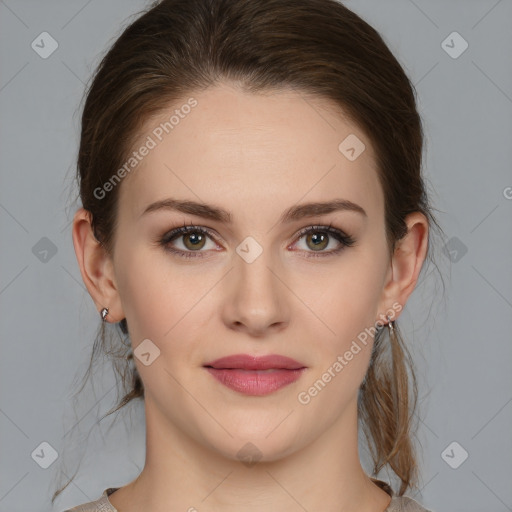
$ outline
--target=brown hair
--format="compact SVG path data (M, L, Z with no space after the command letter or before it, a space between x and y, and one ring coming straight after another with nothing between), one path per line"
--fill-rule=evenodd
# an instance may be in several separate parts
M113 252L119 187L113 188L104 198L98 199L93 191L105 184L125 162L145 122L164 111L173 102L223 81L233 82L249 92L288 88L329 100L338 106L366 134L375 150L380 182L384 191L386 234L390 252L407 232L405 217L412 212L423 212L431 226L439 227L432 213L421 172L423 137L422 123L416 107L414 86L377 31L357 15L335 0L164 0L153 4L125 29L101 61L88 89L82 117L77 178L83 207L90 212L95 235L109 253ZM417 483L417 460L412 438L412 422L417 402L417 387L413 363L395 321L395 334L385 343L387 329L378 330L367 375L360 388L359 401L360 420L370 447L375 475L387 464L400 479L399 496ZM129 362L120 372L126 393L109 415L135 398L144 396L143 385L135 367ZM87 376L96 353L106 349L104 332L95 341ZM125 318L119 325L123 335L129 334ZM427 258L431 257L430 242Z

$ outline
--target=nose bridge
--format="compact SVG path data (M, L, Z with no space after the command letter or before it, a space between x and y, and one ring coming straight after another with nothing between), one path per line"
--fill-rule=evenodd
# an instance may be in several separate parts
M237 287L241 294L254 300L259 298L266 301L273 300L273 296L275 295L276 279L271 269L276 266L276 257L272 253L271 249L267 247L265 248L252 237L247 237L237 248L238 260L235 266L235 271L234 275L237 280Z

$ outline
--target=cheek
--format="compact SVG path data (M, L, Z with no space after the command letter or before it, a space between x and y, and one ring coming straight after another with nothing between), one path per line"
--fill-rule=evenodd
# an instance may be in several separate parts
M130 252L123 253L118 262L118 288L134 345L144 338L159 340L174 326L190 307L195 298L193 288L188 288L186 282L176 269L159 253L159 249L136 248L132 245Z
M150 340L154 345L146 343L149 351L153 350L157 357L150 356L151 362L147 365L136 357L134 358L137 369L143 381L146 391L154 397L159 395L175 401L180 400L182 389L171 376L177 376L186 368L192 368L195 362L197 347L194 341L195 332L197 328L194 318L201 310L202 298L210 286L201 286L201 276L191 280L182 270L153 249L142 248L138 250L133 248L129 255L125 254L119 261L118 286L125 314L128 320L133 350L137 353L137 347L145 340Z
M303 389L301 405L310 402L315 405L306 408L305 413L314 415L324 407L332 409L333 419L356 394L367 371L373 345L374 330L385 268L385 251L360 246L358 252L346 253L346 258L341 260L335 271L330 271L328 276L316 274L316 283L324 286L311 288L308 296L306 287L302 289L303 297L308 297L307 303L312 305L312 309L320 320L307 320L308 325L303 326L317 347L314 371ZM312 321L316 325L315 334L311 328ZM317 291L311 294L312 289Z
M178 264L162 250L142 248L134 249L119 260L118 286L125 314L127 318L134 350L145 339L149 339L156 345L167 364L189 363L194 365L201 356L197 340L203 339L209 323L213 321L212 317L219 310L215 303L215 286L219 281L219 276L216 272L198 271L197 265L193 268Z
M311 304L311 308L321 321L320 326L327 335L327 339L335 340L336 349L341 350L367 328L374 326L378 316L377 311L382 293L382 286L385 270L382 258L376 253L361 248L357 252L347 253L345 258L340 260L340 264L332 267L328 273L317 274L314 280L316 287L305 287L296 294L300 296L307 297L306 304Z
M312 419L329 411L329 421L333 421L355 396L367 371L373 345L374 328L379 300L383 268L372 258L359 253L339 266L339 271L326 278L323 293L310 294L307 303L313 304L313 310L321 321L311 317L304 326L317 348L313 371L301 389L302 394L297 398L306 415ZM316 326L315 333L311 327L313 322ZM321 331L327 334L320 335Z

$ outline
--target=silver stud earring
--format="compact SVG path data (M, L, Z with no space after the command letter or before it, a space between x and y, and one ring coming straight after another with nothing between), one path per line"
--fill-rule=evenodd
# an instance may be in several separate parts
M108 315L108 308L103 308L100 313L103 322L107 321L106 320L106 316Z
M388 327L390 336L394 334L394 327L393 322L390 317L391 316L387 315L388 325L387 323Z

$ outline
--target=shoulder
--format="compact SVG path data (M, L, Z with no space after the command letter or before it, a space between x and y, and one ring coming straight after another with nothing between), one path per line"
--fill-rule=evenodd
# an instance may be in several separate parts
M108 499L108 496L118 488L109 488L105 489L101 496L96 500L85 503L64 511L62 512L118 512L113 506Z
M425 508L412 498L405 496L398 497L393 496L389 505L384 512L434 512Z

